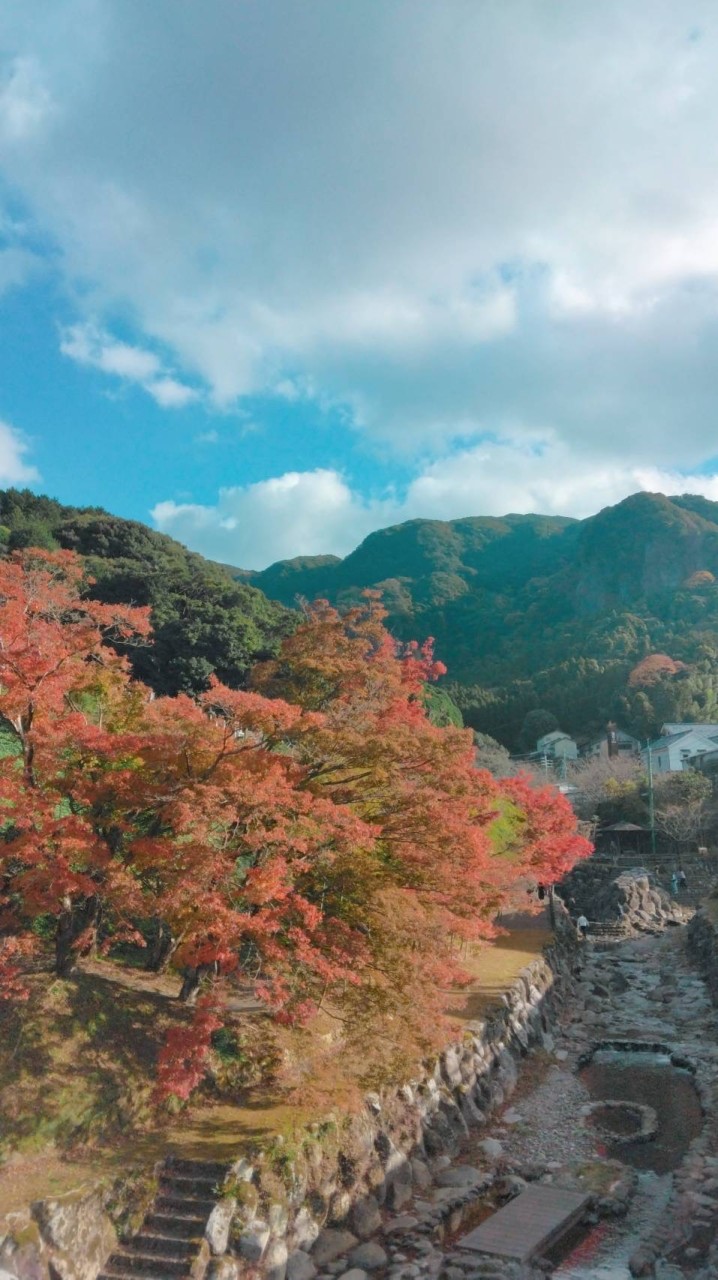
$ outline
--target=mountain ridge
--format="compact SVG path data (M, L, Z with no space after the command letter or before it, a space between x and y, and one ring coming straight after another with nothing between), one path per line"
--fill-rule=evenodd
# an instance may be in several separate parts
M571 731L588 736L614 717L636 730L652 731L657 717L679 718L681 700L694 718L714 715L718 693L718 587L706 578L688 585L694 575L718 576L718 503L697 495L668 495L639 492L584 519L536 514L462 518L454 521L414 520L374 532L345 558L299 557L241 577L289 607L301 596L324 595L340 606L352 604L366 588L380 589L389 612L389 625L402 640L429 633L436 637L438 654L448 665L451 688L469 723L513 746L520 740L520 724L529 710L545 706ZM665 650L688 665L690 677L659 690L664 699L628 691L629 672L648 653ZM691 671L701 689L690 689Z
M591 737L611 718L640 737L654 733L663 720L718 720L718 503L697 495L635 494L587 519L515 513L502 517L464 517L455 521L415 520L373 532L347 556L297 556L260 571L243 571L207 561L160 533L95 508L69 508L43 497L11 490L0 492L0 545L60 545L84 555L100 598L151 604L157 640L151 651L132 656L135 671L161 692L202 689L213 670L228 683L242 686L253 663L272 654L296 621L296 598L325 596L342 608L359 602L366 588L380 589L388 612L388 624L399 640L435 638L437 655L450 668L443 685L460 707L467 723L510 747L526 749L524 722L530 711L544 710L577 738ZM666 654L674 663L648 666L660 675L647 686L630 675L650 654Z

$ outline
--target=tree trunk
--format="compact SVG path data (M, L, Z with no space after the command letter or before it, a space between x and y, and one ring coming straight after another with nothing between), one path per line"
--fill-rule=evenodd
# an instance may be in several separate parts
M67 977L75 969L77 960L77 953L72 946L76 935L73 926L73 913L70 909L62 912L58 919L55 940L55 971L58 977Z
M55 940L55 971L58 977L66 977L76 969L79 956L88 954L96 943L96 927L99 921L101 912L101 903L97 896L86 898L82 904L68 903L58 917ZM85 930L94 927L94 933L88 944L79 949L75 944Z
M217 975L219 966L216 962L192 967L187 967L184 972L184 978L179 998L183 1002L194 1005L203 978L211 974Z
M150 947L146 967L150 971L160 974L165 972L170 961L178 945L178 940L174 938L169 928L164 922L160 922L156 936Z

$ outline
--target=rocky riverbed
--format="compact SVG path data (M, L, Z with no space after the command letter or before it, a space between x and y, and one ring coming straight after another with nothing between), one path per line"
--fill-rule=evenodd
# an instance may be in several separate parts
M554 1032L519 1074L504 1078L505 1104L486 1127L464 1138L457 1156L415 1161L413 1193L394 1215L371 1206L369 1218L355 1215L347 1231L324 1231L309 1255L290 1259L289 1280L364 1280L373 1273L394 1280L510 1280L553 1272L563 1280L627 1280L632 1275L654 1275L661 1280L718 1278L718 1018L703 980L688 961L684 929L673 928L661 935L624 941L602 949L588 941L575 1000L565 1006ZM589 1191L592 1195L589 1228L563 1252L530 1267L464 1251L458 1242L473 1225L533 1181ZM658 1108L658 1134L634 1160L638 1145L621 1138L613 1149L593 1120L592 1078L605 1075L588 1063L619 1062L619 1099L632 1083L636 1112L656 1117L651 1103L641 1104L641 1089L647 1089Z

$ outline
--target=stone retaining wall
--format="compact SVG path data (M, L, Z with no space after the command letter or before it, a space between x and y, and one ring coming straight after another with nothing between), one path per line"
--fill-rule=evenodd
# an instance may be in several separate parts
M367 1095L364 1113L310 1128L300 1149L290 1152L280 1143L253 1161L239 1160L228 1180L226 1195L212 1215L206 1233L207 1280L235 1280L250 1264L272 1280L312 1280L317 1273L331 1271L333 1260L349 1253L349 1267L372 1270L370 1254L378 1248L369 1238L379 1232L383 1208L399 1214L413 1195L435 1185L430 1167L457 1153L462 1137L486 1124L490 1114L510 1096L517 1082L521 1061L533 1048L552 1047L552 1029L557 1010L571 997L582 959L574 929L559 903L556 942L521 972L488 1019L467 1024L462 1040L449 1046L422 1077L393 1090ZM446 1210L454 1211L471 1192L448 1176L459 1178L463 1170L446 1171ZM437 1225L445 1210L436 1208Z
M704 908L698 911L691 921L688 928L688 951L691 958L704 977L714 1003L718 1006L718 928Z
M412 1195L435 1184L429 1168L455 1154L465 1134L486 1124L489 1115L509 1097L516 1085L520 1062L533 1048L550 1047L555 1014L571 996L581 963L581 949L568 916L558 901L556 941L522 970L488 1018L466 1024L461 1041L449 1046L421 1077L396 1088L366 1095L365 1108L357 1115L333 1115L309 1128L294 1145L278 1138L251 1161L243 1157L234 1164L208 1224L193 1274L199 1280L232 1280L251 1269L275 1280L311 1280L350 1248L354 1250L353 1266L372 1270L367 1253L378 1247L369 1241L381 1225L382 1208L399 1214ZM117 1241L107 1192L87 1187L66 1197L34 1204L0 1240L0 1280L94 1280ZM448 1180L446 1209L458 1208L468 1189ZM75 1237L75 1247L68 1253L63 1233L65 1226Z

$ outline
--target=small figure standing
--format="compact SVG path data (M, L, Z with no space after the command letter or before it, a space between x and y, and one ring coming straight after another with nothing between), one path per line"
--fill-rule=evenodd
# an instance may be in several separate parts
M672 894L676 895L678 888L678 874L674 871L671 875L671 890Z
M687 880L686 876L685 871L681 868L678 873L677 880L679 889L683 890L687 890Z
M579 936L584 939L586 938L589 928L589 921L582 913L578 918L576 923Z

